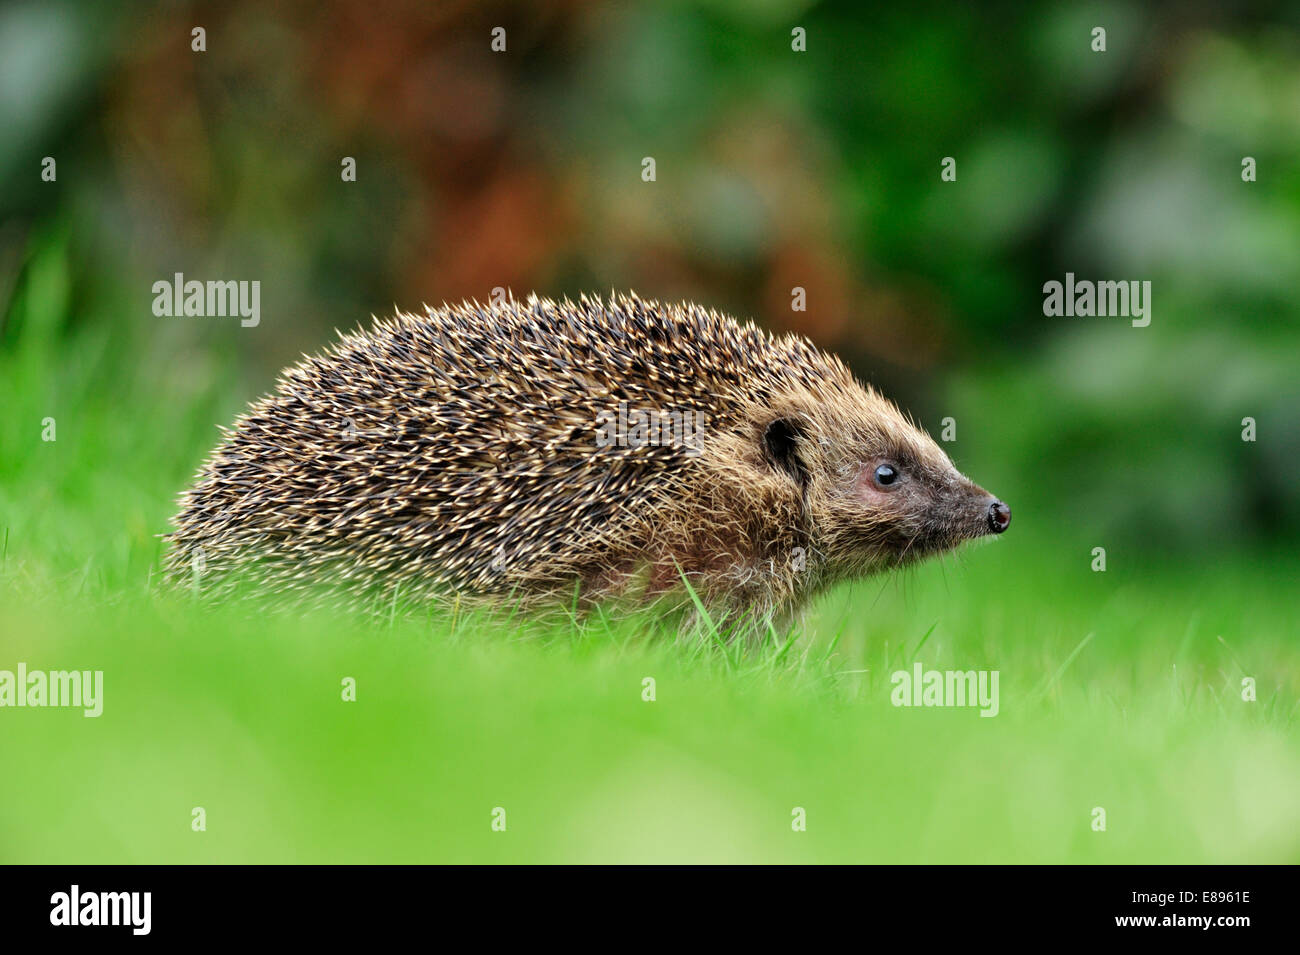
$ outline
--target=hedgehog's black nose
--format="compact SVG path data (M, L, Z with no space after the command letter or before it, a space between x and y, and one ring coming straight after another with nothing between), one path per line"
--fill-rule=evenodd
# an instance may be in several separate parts
M988 516L988 524L991 531L996 534L1000 534L1008 528L1011 517L1010 509L1003 503L999 501L995 501L989 505Z

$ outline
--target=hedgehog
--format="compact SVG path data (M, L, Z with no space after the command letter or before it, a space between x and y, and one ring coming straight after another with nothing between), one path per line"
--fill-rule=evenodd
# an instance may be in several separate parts
M274 391L237 419L181 498L165 562L166 579L217 599L244 587L284 604L332 599L373 608L467 603L527 608L620 605L679 610L711 621L792 619L810 598L837 582L899 568L1010 526L1009 507L958 472L942 449L892 402L854 377L845 364L797 334L776 335L697 304L663 304L628 293L555 301L534 295L394 314L283 371Z

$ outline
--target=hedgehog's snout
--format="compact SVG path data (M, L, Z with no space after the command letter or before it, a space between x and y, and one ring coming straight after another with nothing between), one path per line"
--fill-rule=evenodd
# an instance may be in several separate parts
M1011 518L1011 513L1009 507L999 500L994 499L988 506L987 519L989 530L995 534L1000 534L1008 529Z
M960 522L964 529L962 536L978 537L987 534L1000 535L1008 529L1011 521L1011 510L1004 502L978 485L959 475L954 482L960 489L954 505L961 515Z

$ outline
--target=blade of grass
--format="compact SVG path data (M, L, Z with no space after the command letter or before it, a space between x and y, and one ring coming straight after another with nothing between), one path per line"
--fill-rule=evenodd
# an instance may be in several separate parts
M1095 633L1089 633L1079 643L1056 671L1031 698L1033 703L1037 703L1046 695L1065 672L1073 661L1083 649L1094 637Z
M920 650L926 643L937 627L938 621L931 625L912 652L911 657L915 659Z

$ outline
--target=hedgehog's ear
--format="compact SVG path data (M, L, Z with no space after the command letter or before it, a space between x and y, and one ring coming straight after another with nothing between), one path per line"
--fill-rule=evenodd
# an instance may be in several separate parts
M763 441L765 456L772 466L789 474L803 490L807 487L808 473L799 451L799 440L805 435L801 423L788 418L778 418L769 423L764 432Z

